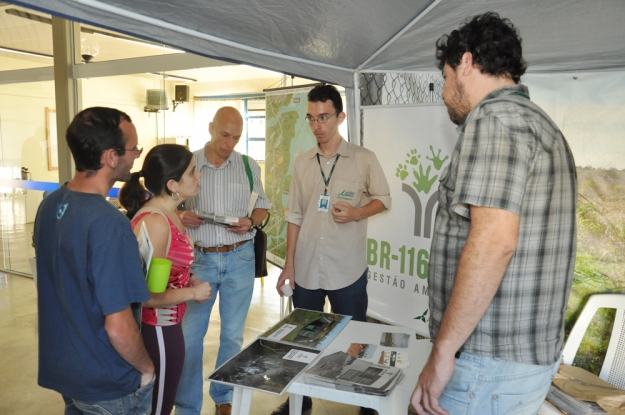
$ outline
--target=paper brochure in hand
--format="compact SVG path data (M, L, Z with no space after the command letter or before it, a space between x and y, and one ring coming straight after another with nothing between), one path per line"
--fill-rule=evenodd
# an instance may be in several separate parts
M138 245L143 268L144 274L147 279L149 269L154 250L153 245L149 236L145 222L142 222L139 233L137 237Z
M205 212L201 211L194 211L198 216L205 220L205 222L222 226L227 226L225 227L231 226L231 224L239 221L238 217L219 215L212 213Z

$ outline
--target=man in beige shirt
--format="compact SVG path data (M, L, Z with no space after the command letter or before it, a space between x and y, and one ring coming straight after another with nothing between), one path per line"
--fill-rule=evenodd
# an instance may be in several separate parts
M345 141L338 131L338 127L345 119L340 94L333 85L321 85L312 89L308 95L307 120L317 141L317 146L300 155L295 161L291 180L288 204L287 253L285 266L276 286L279 294L283 295L280 289L288 280L293 292L294 307L322 311L327 295L334 313L348 315L358 321L366 321L366 312L368 307L366 248L367 218L390 208L391 202L389 186L375 154L369 150ZM271 415L284 415L289 413L288 401L274 411ZM304 398L303 412L313 405L309 398ZM368 409L362 408L361 413L369 413Z

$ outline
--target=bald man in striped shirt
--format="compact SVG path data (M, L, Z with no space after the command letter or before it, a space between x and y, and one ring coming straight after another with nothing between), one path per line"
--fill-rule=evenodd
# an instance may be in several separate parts
M252 191L241 154L233 150L242 135L243 117L234 107L221 107L208 127L212 139L201 149L193 153L197 168L202 174L199 194L188 202L185 210L179 211L179 216L194 241L195 261L190 270L199 280L210 282L214 293L218 293L221 323L220 343L216 364L217 368L241 350L244 327L252 296L255 276L255 257L253 243L256 224L261 223L267 214L270 205L264 194L260 176L260 167L253 159L248 158L253 178L253 191L258 194L252 213L248 217L248 208ZM185 341L185 363L176 399L176 415L197 415L201 413L203 397L203 375L202 370L203 340L208 328L209 319L217 294L212 299L200 304L189 302L187 312L182 322ZM230 415L233 390L231 386L212 383L209 392L217 407L217 415ZM200 211L239 218L228 227L206 222L194 212Z

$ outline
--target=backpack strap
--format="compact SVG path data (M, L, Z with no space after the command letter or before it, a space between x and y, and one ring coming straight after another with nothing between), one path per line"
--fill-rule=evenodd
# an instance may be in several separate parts
M254 182L252 172L249 163L248 156L246 155L242 155L242 157L246 172L250 185L250 193L253 192L254 188Z

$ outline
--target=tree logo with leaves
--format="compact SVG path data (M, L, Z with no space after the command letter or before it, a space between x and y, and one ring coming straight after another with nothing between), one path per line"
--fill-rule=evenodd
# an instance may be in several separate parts
M438 199L438 190L430 195L425 205L425 213L419 194L429 195L435 182L439 178L439 173L445 163L450 157L446 155L441 159L441 149L435 151L433 146L429 145L430 155L422 156L416 148L409 150L406 154L406 158L405 163L400 163L396 170L396 175L402 182L402 191L410 196L414 203L415 211L414 236L431 238L432 220L432 213Z
M410 150L406 155L407 158L405 164L399 164L396 170L396 176L400 178L403 182L409 176L408 167L409 165L412 169L412 173L415 181L412 182L413 187L419 192L429 194L433 185L438 177L438 173L441 169L444 163L449 157L445 156L442 160L440 156L441 150L439 148L435 155L433 146L429 146L430 151L432 156L427 156L424 158L430 162L427 166L424 173L424 163L420 161L421 157L417 149ZM436 174L430 178L433 166Z

